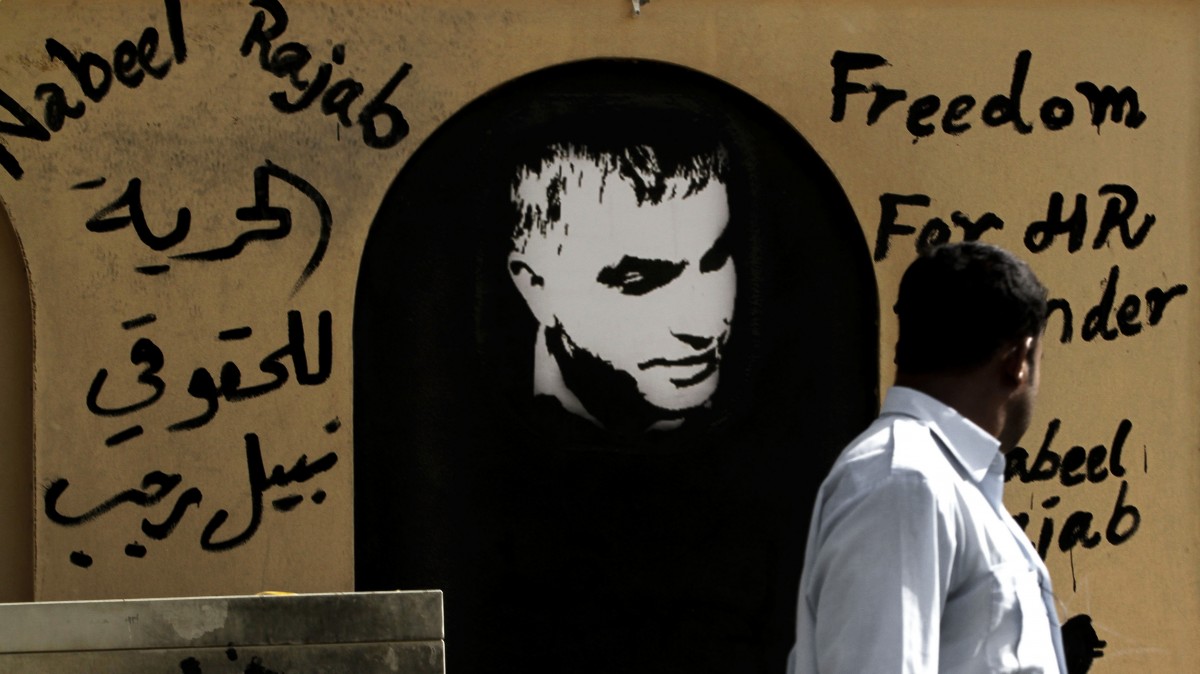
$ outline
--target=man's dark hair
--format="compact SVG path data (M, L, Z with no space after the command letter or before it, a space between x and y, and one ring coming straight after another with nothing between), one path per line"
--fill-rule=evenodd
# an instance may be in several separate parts
M978 241L937 246L926 250L907 269L901 281L895 310L899 318L899 337L896 348L895 362L900 371L913 374L950 371L982 365L1005 343L1031 336L1040 336L1046 324L1047 310L1047 291L1027 264L1003 249Z

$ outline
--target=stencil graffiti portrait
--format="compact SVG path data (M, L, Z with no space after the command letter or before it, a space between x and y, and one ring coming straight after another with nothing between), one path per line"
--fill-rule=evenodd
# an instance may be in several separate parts
M446 591L447 635L455 635L454 668L487 672L492 662L521 662L526 671L632 671L777 671L790 645L803 530L816 486L836 452L877 406L877 302L869 248L853 213L830 171L793 128L759 102L721 81L685 68L651 61L593 60L552 67L511 81L465 107L430 137L401 171L378 213L365 248L355 307L356 576L359 588L438 587Z
M687 413L708 403L717 387L720 360L729 334L736 291L736 273L723 239L730 215L723 177L724 157L720 149L703 156L673 158L648 146L627 147L610 154L599 154L587 147L555 145L547 149L550 158L519 172L512 197L522 218L514 231L514 250L509 257L509 269L520 292L539 324L534 353L534 390L539 395L553 396L563 408L607 428L668 428L678 426Z
M634 17L629 0L575 3L528 0L121 0L0 0L0 388L0 602L37 602L405 588L444 590L448 671L784 671L812 493L833 455L875 416L878 386L891 384L898 323L892 310L902 272L926 244L977 240L1007 248L1029 263L1050 291L1041 396L1024 441L1006 457L1005 503L1050 571L1071 673L1192 672L1200 655L1200 511L1199 294L1200 3L1189 0L1029 3L655 0ZM236 643L242 670L256 653Z

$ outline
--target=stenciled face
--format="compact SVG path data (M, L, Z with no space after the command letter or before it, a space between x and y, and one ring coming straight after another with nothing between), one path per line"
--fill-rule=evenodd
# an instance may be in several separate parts
M614 172L607 173L592 161L574 156L549 164L540 175L525 175L514 196L522 203L545 203L549 180L559 180L559 218L545 233L531 232L523 248L510 259L523 263L539 279L522 293L544 326L561 326L566 353L573 358L582 350L632 377L643 400L661 410L682 411L704 405L716 390L723 349L729 337L736 292L736 271L724 238L730 215L725 185L714 179L690 195L687 178L670 179L663 200L639 204L633 186Z

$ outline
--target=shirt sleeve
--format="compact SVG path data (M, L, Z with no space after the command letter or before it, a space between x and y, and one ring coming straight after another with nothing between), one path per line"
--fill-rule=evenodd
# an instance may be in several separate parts
M905 673L937 672L938 666L940 625L954 553L953 525L927 478L918 473L901 472L888 475L883 481L843 499L833 499L824 503L818 527L805 595L813 625L813 660L820 674Z

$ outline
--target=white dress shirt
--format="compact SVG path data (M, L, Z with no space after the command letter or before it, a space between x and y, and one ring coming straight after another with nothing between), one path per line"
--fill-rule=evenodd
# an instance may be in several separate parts
M1059 627L1046 567L1002 503L1004 460L995 438L936 399L910 388L892 387L877 420L842 453L820 489L814 508L800 587L796 643L789 658L789 674L956 673L1031 673L1066 674Z

